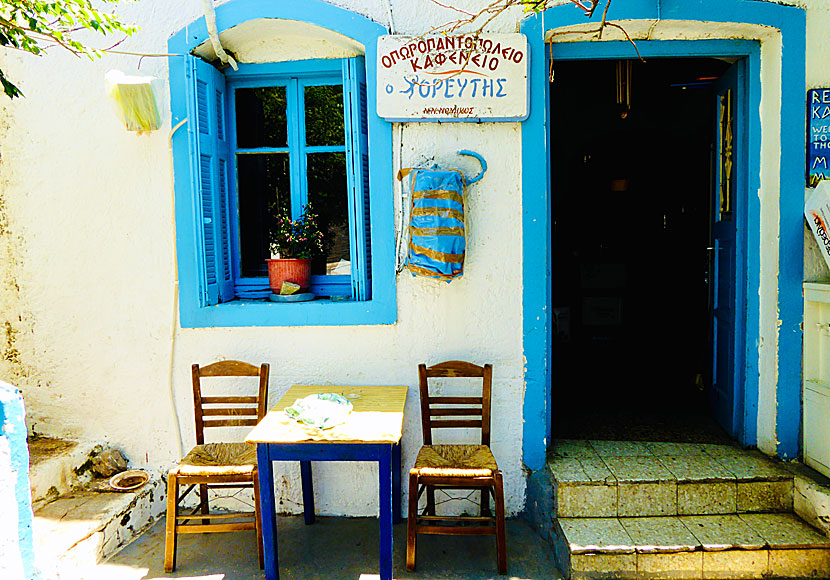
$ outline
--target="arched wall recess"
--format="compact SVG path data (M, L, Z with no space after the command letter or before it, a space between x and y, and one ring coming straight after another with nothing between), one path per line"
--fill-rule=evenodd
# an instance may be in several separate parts
M365 54L365 49L362 44L346 36L315 24L295 20L268 18L259 18L243 22L220 33L221 45L233 53L239 62L248 63L258 63L279 61L302 60L313 58L345 58ZM194 49L195 54L209 61L215 60L216 56L211 43L207 40Z

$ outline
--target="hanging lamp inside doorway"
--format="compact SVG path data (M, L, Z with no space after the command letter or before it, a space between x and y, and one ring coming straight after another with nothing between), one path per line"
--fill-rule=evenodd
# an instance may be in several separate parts
M624 119L628 117L631 101L631 88L633 64L631 60L618 60L616 63L616 100L621 110L620 116Z

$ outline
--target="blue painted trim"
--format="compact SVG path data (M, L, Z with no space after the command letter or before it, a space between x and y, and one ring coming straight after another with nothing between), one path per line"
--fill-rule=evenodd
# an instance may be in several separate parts
M393 502L392 507L392 523L396 524L401 522L401 501L402 497L401 490L401 461L402 447L400 441L392 446L391 466L392 472L392 484L393 488L392 495Z
M279 153L290 153L290 148L286 146L287 147L267 147L245 148L236 148L235 151L237 153L246 154ZM235 118L231 118L234 122L235 127ZM232 111L235 109L229 109Z
M303 501L304 523L308 525L315 523L315 512L313 486L313 478L311 461L300 461L301 479Z
M523 415L523 461L528 468L534 471L544 468L546 447L550 441L551 361L550 339L551 317L550 275L551 269L550 243L551 235L550 212L549 156L548 113L549 91L548 72L545 68L544 28L542 15L537 15L523 22L521 29L528 37L528 53L534 57L530 59L528 72L530 101L529 117L522 125L522 169L523 347L526 364Z
M803 304L802 286L803 276L803 217L805 178L803 169L806 162L805 134L806 106L805 96L806 78L806 16L804 11L796 7L774 6L779 9L779 26L782 32L781 127L781 158L779 207L780 217L778 280L779 284L778 303L779 318L778 335L778 366L776 434L778 442L778 455L783 459L798 458L801 446L801 375Z
M643 57L687 57L691 58L704 57L733 56L740 57L749 55L759 50L759 42L754 40L724 39L710 39L693 41L677 40L651 41L637 41L637 48ZM554 60L582 60L586 59L597 60L606 59L637 58L636 52L628 41L606 41L604 42L578 42L555 44L553 51ZM691 44L695 45L692 52L687 52Z
M378 461L386 447L391 447L390 443L278 443L270 443L270 454L273 461Z
M372 277L371 300L360 302L340 302L318 301L300 304L281 304L237 301L202 308L198 302L196 227L193 205L193 192L188 180L191 173L185 131L178 131L173 138L175 199L181 327L244 326L264 326L393 324L397 318L395 271L394 199L392 185L392 126L376 115L377 38L387 32L384 27L362 16L319 0L305 0L301 2L274 2L267 0L232 0L216 8L218 29L222 31L247 21L260 18L277 18L309 22L351 38L365 47L370 162ZM169 57L172 120L173 126L188 116L185 85L184 58ZM187 53L208 39L204 18L200 18L173 35L168 42L169 53ZM246 73L247 65L241 65L239 70Z
M400 466L393 466L392 455L393 445L384 445L380 451L378 459L379 507L379 568L381 580L392 580L393 562L393 538L392 519L393 505L396 500L394 494L393 471L400 471Z
M741 0L630 0L610 5L609 19L666 19L717 22L746 22L780 29L783 43L782 58L779 273L778 280L778 309L779 315L777 405L776 427L779 456L796 457L799 448L800 404L801 323L803 308L801 284L803 262L802 231L804 132L787 129L804 126L805 112L804 94L805 82L806 19L803 9L768 2ZM523 460L530 469L540 469L544 466L545 446L550 437L550 365L551 329L549 284L551 263L550 248L549 152L547 123L548 91L544 34L548 29L585 23L584 15L568 3L527 18L520 28L528 37L530 59L530 115L522 126L523 244L523 348L526 360L523 443ZM756 290L760 281L760 240L758 231L748 232L747 298L746 336L759 337L759 300ZM758 345L749 340L746 346L746 388L744 441L757 444L758 372ZM666 56L685 56L694 47L724 49L718 41L661 41L652 44L669 47ZM750 151L760 148L760 127L755 112L760 101L760 86L753 80L748 91L754 119L750 119L749 137ZM611 58L609 45L622 43L594 42L587 58ZM761 211L756 195L749 194L748 219L758 225ZM566 43L555 45L554 58L561 58L575 48ZM754 167L749 180L749 192L759 191L760 176ZM750 78L759 79L759 59L749 58ZM638 42L640 50L653 43ZM672 45L683 46L682 55ZM546 248L536 240L547 240ZM617 57L631 58L629 53Z
M760 250L761 244L760 227L745 227L745 237L744 242L747 253L745 271L746 286L745 293L744 389L743 432L740 441L746 445L757 445L759 388L760 376L758 348L756 340L747 341L745 337L758 337L760 332L760 297L757 289L760 282ZM746 95L747 111L745 116L747 124L748 155L753 156L761 149L761 128L760 109L761 101L760 50L751 52L746 62ZM761 224L760 189L760 171L748 171L744 209L745 224Z
M18 554L10 553L3 555L12 570L14 570L13 560L19 558L22 568L23 578L37 580L41 574L36 571L33 534L33 516L29 475L29 454L26 439L25 409L23 398L19 390L7 383L0 381L0 437L7 438L10 455L10 466L13 475L8 481L13 481L16 509Z
M245 82L250 82L252 86L269 86L273 84L285 84L285 77L289 76L297 78L316 77L322 77L327 74L339 79L341 75L341 58L332 59L312 59L296 61L261 63L239 63L238 70L228 69L223 71L229 82L234 82L236 86L247 86ZM324 82L320 84L328 84Z
M278 580L279 576L278 567L279 558L275 496L274 491L273 466L270 451L270 446L265 444L256 445L257 453L257 460L260 496L260 508L262 531L264 569L266 580Z
M340 152L345 152L346 150L345 145L336 145L316 146L312 146L306 145L304 148L307 154L321 153Z
M400 443L330 443L257 443L257 451L259 470L260 496L266 580L279 580L277 549L278 545L273 480L273 461L300 461L304 501L304 516L307 524L313 523L313 487L310 461L377 461L378 467L379 545L380 580L392 580L393 560L393 533L392 524L395 519L395 502L400 500Z
M303 97L300 93L298 80L294 78L289 78L286 99L287 136L289 149L295 151L295 155L289 155L290 188L291 194L290 204L291 210L291 219L296 221L302 214L302 209L306 202L306 193L307 181L305 177L305 173L301 168L305 163L304 154L300 149L304 134L304 108ZM293 119L299 122L292 122Z

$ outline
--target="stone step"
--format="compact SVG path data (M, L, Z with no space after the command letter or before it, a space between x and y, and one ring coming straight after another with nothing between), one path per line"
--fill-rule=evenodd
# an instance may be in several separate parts
M560 563L566 576L576 580L589 580L609 578L629 579L658 578L662 579L689 578L733 579L738 578L830 578L830 540L792 514L754 514L629 518L560 518L555 522Z
M793 506L794 474L760 453L726 445L631 442L557 440L548 461L559 517L628 517L729 514L760 512L792 512Z
M70 491L80 484L78 474L74 471L86 462L93 448L93 444L80 444L76 442L41 436L28 440L30 463L30 487L33 501L36 502L45 498L53 498Z
M36 507L33 526L35 555L35 564L41 573L40 580L75 580L84 577L82 571L94 566L146 530L165 509L165 487L160 477L152 475L150 481L135 492L120 493L104 491L105 480L96 482L92 490L75 491Z

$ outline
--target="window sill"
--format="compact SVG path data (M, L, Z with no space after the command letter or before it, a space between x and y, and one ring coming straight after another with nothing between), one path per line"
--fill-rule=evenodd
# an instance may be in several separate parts
M319 298L311 301L291 303L277 303L264 299L238 299L217 305L204 307L195 307L182 303L181 325L184 328L226 327L305 326L338 326L394 324L396 320L396 307L394 299L390 300L375 299L367 301L357 301L337 299Z

